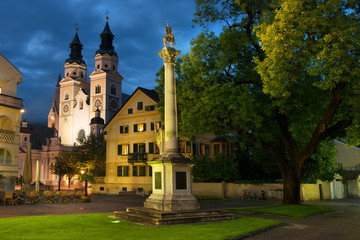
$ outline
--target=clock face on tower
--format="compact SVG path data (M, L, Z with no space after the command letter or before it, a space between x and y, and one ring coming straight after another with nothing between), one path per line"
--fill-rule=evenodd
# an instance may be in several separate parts
M67 105L66 103L63 107L63 113L68 113L70 108L69 107L68 103Z
M117 110L118 105L116 100L114 99L112 99L110 103L110 108L113 110Z
M94 102L94 108L96 109L100 109L102 104L102 101L100 99L96 99Z

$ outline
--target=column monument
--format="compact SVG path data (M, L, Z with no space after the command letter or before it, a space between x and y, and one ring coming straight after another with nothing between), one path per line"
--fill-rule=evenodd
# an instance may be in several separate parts
M191 192L191 170L192 162L180 154L178 142L177 127L176 87L175 76L175 61L181 52L172 47L175 42L174 36L171 31L171 27L167 25L166 30L166 35L164 38L164 48L159 52L159 56L164 59L165 70L165 74L164 125L164 134L162 134L163 148L162 154L157 158L147 163L152 166L153 175L152 182L152 193L144 204L144 208L164 211L178 211L195 210L201 207ZM170 42L170 46L166 45Z

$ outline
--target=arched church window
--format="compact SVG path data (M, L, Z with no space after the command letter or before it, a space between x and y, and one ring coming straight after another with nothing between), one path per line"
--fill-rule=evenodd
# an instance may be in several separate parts
M97 85L96 87L95 85L95 94L97 94L101 93L101 85Z
M115 71L115 65L113 65L112 69Z
M66 76L69 76L69 72L67 72Z
M84 78L84 74L82 72L81 74L81 78Z
M64 100L69 100L69 93L67 91L65 94Z
M8 165L12 164L12 157L11 153L7 150L2 148L0 148L0 164L4 164Z
M97 69L100 69L100 64L98 64L97 67Z
M83 100L81 100L80 103L79 108L80 110L83 109Z
M78 139L81 140L85 138L85 131L82 129L81 129L78 134Z
M116 95L116 87L113 83L111 86L111 93L112 95Z

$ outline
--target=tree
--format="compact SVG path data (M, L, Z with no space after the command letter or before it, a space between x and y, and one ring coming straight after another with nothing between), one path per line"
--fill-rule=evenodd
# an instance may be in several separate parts
M192 159L196 165L192 169L192 174L194 178L194 181L199 182L215 182L228 181L226 182L238 180L238 168L237 163L234 158L229 158L222 154L217 154L215 160L211 160L210 156L204 155L194 155Z
M219 35L206 30L191 42L191 52L181 58L181 71L177 71L178 89L178 108L181 115L180 133L189 137L208 132L214 132L219 135L229 134L240 146L246 142L272 155L278 164L284 180L284 204L300 204L300 184L303 167L311 159L317 163L321 160L313 155L322 141L346 129L350 141L355 144L360 132L360 118L359 45L360 41L359 6L352 1L311 1L285 0L279 1L251 0L196 0L197 11L193 22L202 26L210 23L221 22L224 27Z
M59 155L55 157L56 160L50 166L50 171L54 174L58 175L59 178L58 183L58 191L60 191L61 184L61 180L63 176L68 175L69 181L69 188L70 186L70 181L73 176L78 173L78 165L76 160L74 157L74 153L70 151L61 151Z
M79 145L76 146L75 157L78 161L82 169L86 169L89 174L96 176L105 176L106 149L106 143L105 139L103 135L96 136L92 134L82 139L78 139Z

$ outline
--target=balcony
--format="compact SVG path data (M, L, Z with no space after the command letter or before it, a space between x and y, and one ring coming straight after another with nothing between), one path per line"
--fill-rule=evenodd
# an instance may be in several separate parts
M147 153L130 153L128 156L128 161L129 163L142 162L146 162L147 160Z
M9 143L14 143L15 141L15 131L6 130L4 129L0 129L0 142Z
M0 105L1 105L17 109L21 109L23 108L22 99L6 95L2 94L0 94Z

